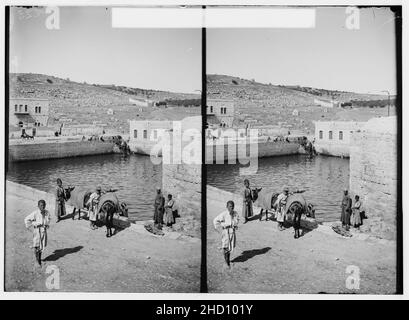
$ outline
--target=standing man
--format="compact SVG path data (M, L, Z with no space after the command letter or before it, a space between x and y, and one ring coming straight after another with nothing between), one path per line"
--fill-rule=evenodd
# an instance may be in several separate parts
M62 184L62 180L59 178L57 179L56 198L55 212L56 218L56 220L57 224L60 220L62 215L63 217L66 213L65 202L65 194L64 189Z
M243 201L242 216L244 220L244 224L248 222L248 218L252 216L253 216L252 196L249 181L250 180L246 179L245 178L244 183L245 188L243 194Z
M286 206L287 200L289 193L289 188L285 186L282 193L278 196L276 201L274 205L275 205L277 212L277 218L278 226L277 226L280 231L284 230L284 226Z
M41 266L41 254L47 245L47 229L49 228L51 217L48 211L45 210L46 204L45 200L38 200L38 209L34 211L25 218L24 221L26 228L29 229L32 225L33 229L33 245L35 258L38 265Z
M213 223L216 230L219 226L221 227L222 243L222 247L224 256L225 264L225 268L230 268L230 256L236 244L236 231L238 228L239 219L239 215L234 209L234 202L230 200L226 205L227 210L222 212L218 216L214 218Z
M162 229L163 217L165 201L165 199L162 194L161 192L161 188L157 186L156 190L157 192L154 203L154 225L158 227L160 229Z
M342 227L346 229L347 230L349 230L350 221L350 217L352 204L352 199L349 197L347 189L344 189L344 194L341 205L341 217Z
M92 193L87 203L88 206L89 204L88 215L90 223L90 228L94 231L97 227L96 223L97 219L98 209L99 200L102 194L102 190L100 186L96 187L96 192Z

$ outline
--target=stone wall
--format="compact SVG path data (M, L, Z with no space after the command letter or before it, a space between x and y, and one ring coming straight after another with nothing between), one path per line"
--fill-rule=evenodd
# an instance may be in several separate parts
M257 148L259 158L286 155L299 154L300 144L295 142L277 141L270 141L268 142L259 142ZM218 163L228 159L228 150L232 147L227 144L210 144L213 142L209 142L206 146L206 163L209 164L218 162ZM252 146L248 143L246 145L247 155L249 156L251 148L255 149L256 147ZM236 143L235 154L238 155L238 148Z
M113 143L108 142L94 141L54 141L56 142L48 141L39 142L33 141L28 141L23 143L9 144L9 160L14 161L24 161L46 159L71 157L80 156L106 154L113 153Z
M350 157L350 145L348 144L337 144L331 143L319 142L314 144L315 149L318 154L341 157L347 158Z
M173 228L177 230L193 236L200 237L201 211L201 165L193 164L164 164L162 174L163 191L165 195L172 194L177 206L178 212L181 217Z
M397 193L397 121L396 117L384 117L371 119L360 132L356 132L352 135L351 144L350 167L350 187L352 192L352 196L359 195L363 202L364 208L369 219L364 221L363 228L383 238L392 239L396 238Z

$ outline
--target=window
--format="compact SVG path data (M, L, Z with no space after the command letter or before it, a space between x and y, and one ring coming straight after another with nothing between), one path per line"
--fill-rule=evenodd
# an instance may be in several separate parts
M38 113L38 107L36 105L35 109L35 113Z
M21 121L19 121L18 125L20 126L18 127L23 127L23 122Z
M210 113L213 113L213 106L210 106Z
M154 135L154 138L156 141L157 137L157 130L155 130L153 131Z
M15 104L15 112L19 111L18 110L18 106L19 105Z
M19 112L22 112L22 105L19 105Z
M329 131L329 139L332 140L333 138L333 132L331 131Z
M38 113L41 113L41 107L39 105L38 109Z
M134 130L134 138L137 138L137 130Z
M319 132L319 139L323 139L323 132L321 129Z
M143 130L143 138L146 139L147 139L147 130Z
M220 113L223 114L223 107L220 108Z
M27 110L27 106L26 104L24 110L25 108L25 112L27 112L28 108Z
M343 140L343 131L339 131L339 140Z

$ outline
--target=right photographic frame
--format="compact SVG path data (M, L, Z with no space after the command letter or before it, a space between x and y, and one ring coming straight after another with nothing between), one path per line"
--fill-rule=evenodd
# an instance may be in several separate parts
M229 11L227 22L206 26L206 118L205 134L207 233L207 284L209 293L330 294L402 294L402 203L401 118L402 114L401 81L401 7L328 7L231 7L218 9Z

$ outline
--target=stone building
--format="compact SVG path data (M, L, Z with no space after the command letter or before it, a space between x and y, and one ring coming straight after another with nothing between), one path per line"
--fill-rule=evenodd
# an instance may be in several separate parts
M362 201L368 220L364 220L364 225L360 228L368 229L373 233L383 238L392 239L396 239L396 223L398 200L397 202L398 188L398 175L397 117L390 117L374 118L368 121L364 127L358 132L354 132L351 139L350 158L350 187L352 196L359 195Z
M151 107L155 106L155 104L153 100L150 100L146 98L142 97L137 97L133 98L130 98L129 101L132 104L138 107Z
M314 99L314 104L322 107L329 108L340 107L341 105L339 101L333 100L332 100Z
M232 127L234 118L234 101L225 99L208 99L206 109L207 122L212 124L219 123L219 126L226 127Z
M32 127L47 126L49 117L49 100L45 99L19 98L9 98L9 126L22 128L25 127Z
M345 157L349 157L350 153L350 142L352 133L359 130L365 126L366 122L344 121L315 121L315 141L314 146L317 152L321 154L328 155Z

